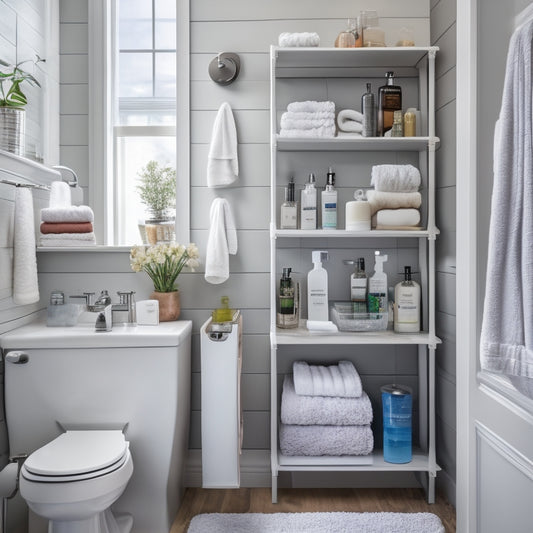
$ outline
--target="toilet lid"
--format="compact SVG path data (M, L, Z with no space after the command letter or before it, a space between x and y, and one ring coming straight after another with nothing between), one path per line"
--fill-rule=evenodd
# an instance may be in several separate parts
M37 475L52 476L70 476L100 470L114 464L124 456L128 447L128 443L120 430L96 430L94 431L68 431L34 452L27 458L24 464L26 470Z

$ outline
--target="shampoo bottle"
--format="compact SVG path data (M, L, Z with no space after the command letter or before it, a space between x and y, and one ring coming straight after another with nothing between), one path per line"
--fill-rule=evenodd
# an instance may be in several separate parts
M280 209L280 229L297 229L297 203L295 200L295 187L294 180L292 176L285 190L285 200Z
M334 187L335 179L335 173L333 172L331 167L329 167L327 175L326 186L325 190L321 194L321 205L322 229L337 229L337 191Z
M395 286L394 324L394 332L420 332L420 308L421 292L419 284L411 279L411 266L404 266L404 277L406 278Z
M373 313L388 313L388 295L387 276L383 269L383 263L387 261L388 257L387 255L380 255L380 251L375 251L375 271L373 276L369 279L368 308L368 312Z
M315 267L307 274L308 318L309 321L329 321L328 298L328 276L327 272L322 266L322 261L328 260L328 251L312 251L312 261Z
M402 109L402 90L400 86L394 85L394 72L386 72L387 84L379 88L378 97L378 109L377 132L378 136L384 136L387 131L392 130L394 111Z
M285 329L298 327L298 296L297 291L290 276L292 268L283 268L282 276L280 280L279 291L279 309L277 315L277 327Z
M317 229L317 191L315 187L315 176L312 172L309 176L309 179L301 193L301 229Z

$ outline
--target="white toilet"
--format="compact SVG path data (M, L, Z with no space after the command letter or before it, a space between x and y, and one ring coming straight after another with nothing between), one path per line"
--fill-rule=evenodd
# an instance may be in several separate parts
M48 533L130 533L133 522L131 515L127 514L115 517L109 508L124 491L133 472L133 463L129 449L129 444L120 430L74 430L67 431L34 452L27 458L20 471L20 492L30 508L37 514L49 520Z

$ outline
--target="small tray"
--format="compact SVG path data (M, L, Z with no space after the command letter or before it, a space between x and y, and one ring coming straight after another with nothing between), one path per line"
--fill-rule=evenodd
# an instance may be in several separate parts
M331 309L331 316L332 320L337 326L340 331L353 331L357 332L386 330L388 323L388 313L354 313L353 310L352 302L333 302Z

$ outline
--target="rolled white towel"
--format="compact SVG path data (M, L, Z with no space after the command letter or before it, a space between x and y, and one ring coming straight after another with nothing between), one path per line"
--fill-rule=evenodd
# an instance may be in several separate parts
M421 183L421 177L419 169L411 165L394 165L386 164L384 165L376 165L372 167L371 180L371 185L373 185L376 191L391 192L417 192Z
M280 424L280 449L284 455L293 456L317 456L326 455L330 456L353 455L367 455L372 452L374 444L373 435L370 425L355 425L345 426L323 425L292 425Z
M349 109L344 109L339 112L337 118L337 125L339 130L347 132L362 132L363 128L362 121L363 123L363 114L355 110Z
M292 112L326 112L335 113L335 106L334 102L330 101L299 101L290 103L289 103L287 107L287 111Z
M298 138L302 137L309 138L333 138L335 135L335 126L334 125L330 126L324 126L319 128L305 129L280 129L280 136L290 138Z
M418 209L406 208L402 208L398 209L387 209L379 210L372 218L372 227L384 227L391 226L389 227L406 226L417 226L420 222L420 212Z
M92 209L88 206L83 205L81 206L74 206L58 208L43 208L41 211L41 218L42 222L52 222L56 223L61 222L94 222L94 214Z
M293 118L291 113L287 112L282 115L280 125L282 129L287 129L304 130L325 127L334 127L334 113L328 113L329 116L322 118L304 118L306 119Z
M367 394L363 391L360 397L354 398L328 397L299 395L295 393L293 377L287 374L284 379L281 402L281 422L285 424L306 425L361 425L370 424L373 419L372 406Z
M61 181L53 181L50 188L49 207L52 208L58 208L69 207L71 204L71 189L69 185L65 182Z
M315 32L304 32L296 33L284 32L279 35L278 41L279 47L316 47L320 45L320 40L319 35Z
M310 365L304 361L295 361L293 365L294 384L296 394L314 396L360 397L362 393L362 385L360 377L351 361L341 361L336 365L323 366L321 365Z
M421 194L418 192L386 192L371 190L366 191L368 201L371 209L371 215L374 215L378 211L384 209L413 208L418 209L421 204Z

